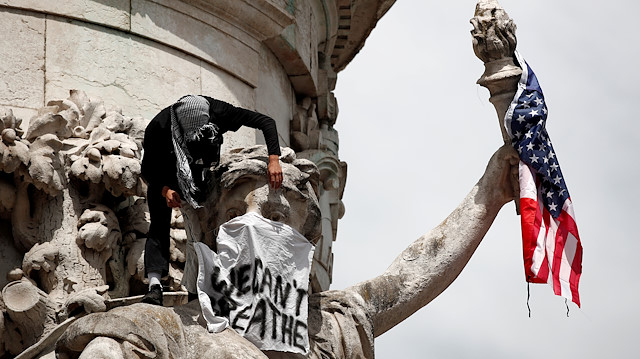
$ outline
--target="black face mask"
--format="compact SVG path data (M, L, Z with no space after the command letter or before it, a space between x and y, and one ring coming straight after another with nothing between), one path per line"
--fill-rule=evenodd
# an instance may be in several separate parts
M200 203L206 199L212 173L211 174L210 168L218 164L220 157L220 144L206 139L198 141L187 142L187 148L192 159L190 166L192 173L192 177L197 190L193 195L193 198Z
M220 144L206 139L202 139L202 140L190 142L187 143L187 148L191 157L193 160L192 164L197 164L202 166L206 168L216 165L219 161L220 155Z

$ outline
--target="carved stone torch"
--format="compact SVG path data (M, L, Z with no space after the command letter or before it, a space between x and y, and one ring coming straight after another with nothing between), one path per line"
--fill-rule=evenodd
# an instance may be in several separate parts
M518 43L515 35L516 25L496 0L481 0L477 3L474 17L470 21L474 28L471 32L473 39L473 46L476 56L485 63L485 71L477 82L481 86L486 87L490 93L490 101L495 107L498 117L503 139L505 144L511 144L511 139L504 125L504 118L517 90L517 86L523 70L514 63L514 52ZM512 182L514 186L514 195L519 193L518 181L516 177ZM516 210L520 214L519 201L515 200Z
M500 122L500 126L505 143L511 143L503 123L506 112L517 90L517 84L523 71L514 62L514 52L516 48L517 40L515 35L516 25L496 0L482 0L477 3L474 17L470 20L474 28L471 32L473 39L473 46L476 56L484 62L485 70L477 83L489 90L491 96L489 100L495 107Z

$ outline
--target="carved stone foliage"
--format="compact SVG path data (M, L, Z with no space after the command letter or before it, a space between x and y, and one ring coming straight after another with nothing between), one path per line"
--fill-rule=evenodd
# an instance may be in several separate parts
M318 112L321 110L311 98L305 98L298 103L291 124L291 147L294 151L299 152L310 150L319 150L326 151L337 158L339 144L337 131L333 127L337 114L335 98L331 92L329 97L332 101L334 110L331 112L333 116L319 119ZM326 96L324 96L322 108L326 107ZM316 99L321 103L320 98Z
M28 163L29 158L28 155L29 150L28 143L22 142L23 131L20 127L22 120L15 117L10 109L0 109L0 133L1 137L0 146L0 171L8 173L14 172L20 164Z
M0 320L0 357L6 352L16 355L45 335L58 323L70 316L82 312L105 311L105 299L131 295L131 283L143 287L141 278L129 275L131 267L136 268L140 256L129 255L144 247L144 238L148 229L148 217L135 221L135 216L124 218L118 217L132 206L125 206L130 197L144 195L144 186L140 178L140 161L142 153L142 141L147 120L127 117L117 109L107 108L102 101L90 98L84 92L72 90L67 99L49 101L30 121L26 133L21 129L22 120L15 117L10 109L0 109L0 218L10 220L11 237L2 240L14 240L2 246L13 246L24 254L21 266L9 272L10 283L3 290ZM121 222L125 223L127 232L123 231ZM141 197L142 206L147 206Z
M304 151L310 149L319 149L324 146L322 134L316 112L316 105L307 97L301 101L296 107L296 111L291 122L291 145L293 150L297 152Z
M344 214L344 205L341 201L345 186L347 165L338 158L339 141L337 132L333 127L337 113L337 107L334 95L330 92L316 99L319 106L310 98L304 98L298 103L294 117L291 123L291 146L297 153L298 157L310 160L319 168L319 200L323 220L331 224L330 228L323 227L322 238L317 245L314 254L314 264L311 274L313 291L327 290L331 282L333 257L332 250L332 243L336 238L338 221Z

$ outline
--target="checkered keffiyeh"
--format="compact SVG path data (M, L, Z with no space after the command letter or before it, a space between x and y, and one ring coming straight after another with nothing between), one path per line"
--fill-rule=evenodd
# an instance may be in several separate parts
M184 198L192 207L197 208L201 207L194 198L199 190L194 182L190 165L194 160L187 147L187 142L198 141L206 137L214 137L218 135L219 129L216 125L210 122L209 107L209 103L203 96L188 95L179 99L171 108L171 123L172 139L176 157L176 161L177 177L179 186Z

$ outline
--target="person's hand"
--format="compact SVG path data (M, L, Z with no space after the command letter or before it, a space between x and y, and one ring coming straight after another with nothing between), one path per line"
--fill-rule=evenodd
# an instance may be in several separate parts
M180 208L181 206L181 198L179 194L175 191L166 186L164 186L162 190L162 194L166 199L167 206L171 208Z
M270 187L274 189L277 189L281 187L283 179L282 169L280 164L278 155L269 155L269 162L267 170Z

